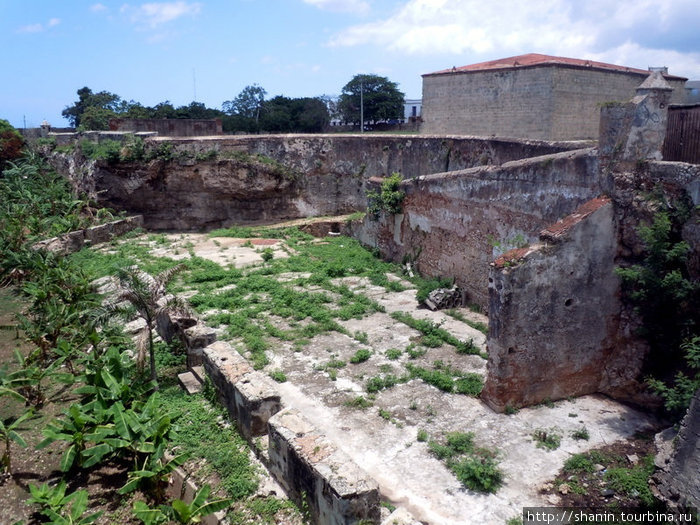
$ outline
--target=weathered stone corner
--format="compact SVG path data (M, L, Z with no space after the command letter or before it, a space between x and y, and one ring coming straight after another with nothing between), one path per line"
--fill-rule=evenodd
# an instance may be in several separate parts
M218 341L203 349L203 362L204 368L219 392L221 400L226 407L232 419L236 422L243 437L250 441L254 437L266 434L268 420L281 409L281 400L280 395L271 379L265 375L254 370L242 356L228 343L222 341Z
M672 89L659 71L653 73L638 87L636 96L626 103L607 104L602 107L601 112L599 138L599 151L603 161L616 161L628 166L647 160L662 160L662 149L667 130L668 110Z
M610 322L619 310L619 283L613 271L617 240L612 204L608 198L596 198L582 205L572 214L543 230L540 239L546 243L546 249L526 250L516 266L492 265L489 277L490 322L488 341L488 376L481 398L494 410L532 405L547 399L553 400L613 389L620 386L616 383L610 384L610 368L619 365L620 358L612 359L616 327ZM625 359L634 376L638 371L638 359ZM628 381L629 372L618 376L618 383Z
M349 525L363 523L379 524L380 520L380 497L377 483L322 434L295 409L289 408L278 413L269 420L269 470L283 486L291 498L301 504L308 504L312 521L317 524L332 525Z

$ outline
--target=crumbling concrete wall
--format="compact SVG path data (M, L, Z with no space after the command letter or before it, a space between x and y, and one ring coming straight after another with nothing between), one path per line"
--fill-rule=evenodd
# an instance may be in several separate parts
M530 247L509 252L496 261L489 276L490 316L488 346L489 357L487 381L481 397L495 410L534 404L546 399L553 400L596 392L619 393L629 388L629 383L636 381L645 354L619 334L620 299L618 278L614 275L617 235L612 202L606 198L597 198L586 203L569 216L541 232L539 243Z
M83 159L78 151L74 155L54 154L54 162L60 172L67 173L78 190L95 197L101 204L143 215L148 229L208 229L239 223L263 223L310 216L342 214L364 209L366 205L366 191L370 177L400 172L407 178L438 172L458 170L475 166L499 164L516 159L571 149L573 144L470 138L395 136L276 135L266 136L166 139L148 139L146 147L156 150L166 144L170 145L170 157L156 157L148 162L123 162L110 164Z
M154 118L148 119L114 118L109 120L109 129L113 131L132 132L156 132L161 136L184 136L188 137L197 136L222 135L222 119L196 119L186 118L180 119Z
M381 215L376 221L369 218L353 233L364 243L378 249L384 257L397 261L408 259L423 275L455 278L457 284L467 292L469 301L479 304L485 309L488 303L487 283L489 266L493 259L517 244L528 244L536 240L540 230L600 193L597 158L594 150L586 149L505 163L500 166L490 166L427 176L403 182L401 188L406 194L400 215Z
M216 341L203 350L203 358L204 368L219 392L222 402L226 406L231 417L236 423L242 436L250 442L253 437L267 434L268 430L267 425L270 418L281 409L280 396L269 377L253 369L246 359L239 354L230 344L222 341Z

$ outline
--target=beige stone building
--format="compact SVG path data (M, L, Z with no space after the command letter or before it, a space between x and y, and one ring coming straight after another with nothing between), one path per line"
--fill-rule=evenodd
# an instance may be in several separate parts
M608 101L627 101L634 96L636 88L648 77L649 71L593 61L536 54L528 54L439 71L423 75L423 133L510 137L549 140L595 139L598 135L600 107ZM665 78L673 89L671 103L683 103L685 96L685 78L664 74Z

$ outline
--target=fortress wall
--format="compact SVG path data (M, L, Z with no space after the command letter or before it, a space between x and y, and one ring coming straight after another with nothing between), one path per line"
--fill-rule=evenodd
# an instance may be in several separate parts
M94 196L102 205L143 215L145 226L150 229L171 230L202 230L237 224L256 224L312 216L340 214L364 209L370 177L400 172L408 179L431 173L459 170L484 165L495 165L522 158L573 149L577 144L534 141L512 141L477 138L374 135L271 135L191 138L151 138L146 140L147 150L171 149L169 158L156 156L152 161L106 163L86 160L79 154L54 154L54 162L61 173L68 173L77 189Z
M403 182L403 189L406 193L402 215L390 216L382 215L376 220L367 219L354 233L364 243L379 249L383 256L396 261L409 260L423 275L455 278L457 284L467 291L468 300L486 308L488 301L488 275L490 263L502 253L521 244L528 244L536 240L542 228L575 210L579 205L598 195L599 187L596 153L591 149L511 162L500 166L490 166L427 176Z

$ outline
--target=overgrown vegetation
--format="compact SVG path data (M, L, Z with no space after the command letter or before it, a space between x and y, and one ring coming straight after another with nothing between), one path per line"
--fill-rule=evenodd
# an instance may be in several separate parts
M474 446L474 433L450 432L445 437L445 441L430 440L427 444L432 455L443 461L465 487L478 492L495 493L503 482L503 475L498 466L498 454L486 448ZM428 436L422 435L423 441Z
M405 193L400 189L400 185L403 179L401 173L392 173L392 175L384 178L381 183L379 191L373 190L367 191L366 195L368 200L367 212L374 218L378 218L379 214L383 212L392 215L401 213L402 209L402 203L405 197Z
M0 119L0 171L4 168L6 162L12 161L20 157L22 153L22 148L24 144L24 140L18 131L6 120Z
M445 343L452 345L458 353L465 354L475 354L480 355L480 351L473 342L473 340L463 341L457 338L438 324L428 320L416 319L407 313L398 311L391 314L392 318L405 324L423 333L421 340L421 344L430 347L437 347Z
M168 474L192 455L201 456L204 442L207 464L218 471L231 498L239 500L250 495L257 485L257 474L251 464L247 447L230 425L220 429L221 409L204 408L202 398L185 398L170 375L165 378L166 388L159 394L150 374L142 374L132 359L134 343L120 332L123 321L114 324L114 311L104 312L89 282L99 273L111 273L117 266L124 269L139 261L120 252L91 258L84 255L68 258L31 250L28 245L35 239L68 230L93 218L85 215L85 203L71 195L65 182L30 155L5 169L0 184L1 201L0 222L4 229L0 266L4 283L15 283L28 304L16 329L33 344L29 353L16 352L17 364L11 369L5 364L0 370L0 400L13 416L1 418L0 431L3 446L2 469L12 476L12 447L26 445L22 435L29 420L59 400L52 395L57 391L70 400L62 414L43 428L44 439L37 448L60 445L60 467L64 479L87 479L86 474L109 464L114 468L131 464L126 484L120 490L124 502L130 501L130 493L137 489L145 500L167 518L190 524L223 503L207 504L208 488L203 488L193 504L164 501L164 490ZM66 482L57 485L31 484L32 500L46 519L53 523L93 523L100 515L94 512L86 490L78 488L69 493ZM144 303L139 291L149 291L151 281L157 282L157 296L163 295L165 283L175 270L173 261L163 262L170 269L165 278L145 279L148 283L132 283L131 292L137 307ZM152 346L152 364L164 371L182 358ZM143 503L135 506L139 517L154 516L145 512ZM178 423L179 414L186 414L187 424ZM272 522L270 514L253 522ZM166 450L180 449L167 459ZM196 417L203 418L195 425L189 424ZM150 261L146 250L138 253ZM31 211L24 213L22 204ZM81 265L90 259L93 264Z
M662 208L655 215L651 224L638 228L638 234L646 249L641 261L629 267L617 268L616 272L622 280L624 294L643 320L642 334L649 343L651 352L646 365L646 372L654 377L647 380L650 387L664 399L666 410L677 419L683 416L694 393L700 386L700 337L698 323L700 319L700 282L689 277L688 262L690 247L681 237L681 228L691 215L690 203L681 200L673 205L665 203L661 200L658 205Z
M642 452L650 447L653 451L653 445L634 445L635 453L620 454L613 446L573 455L566 460L562 470L554 483L555 488L565 483L573 496L573 503L596 502L596 506L615 505L653 509L663 508L653 495L649 481L655 469L653 454ZM614 501L608 498L615 493Z

